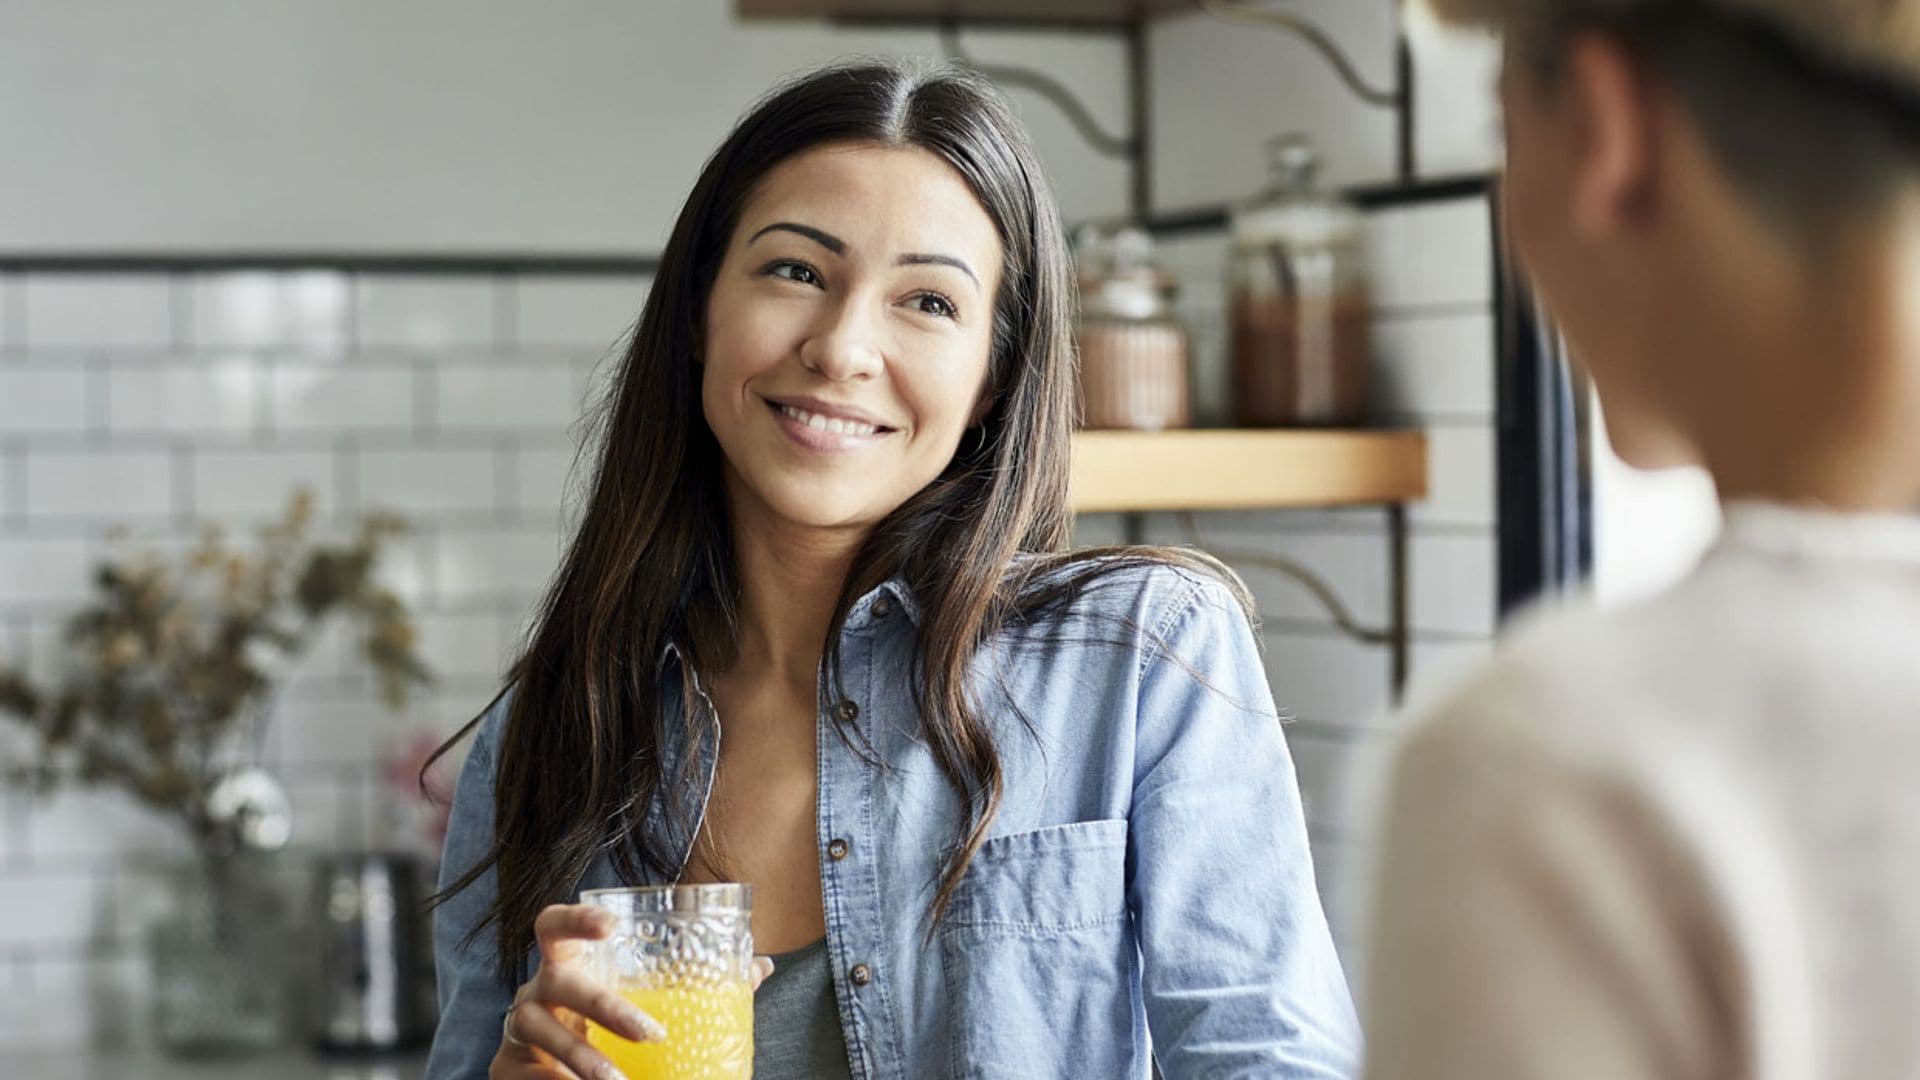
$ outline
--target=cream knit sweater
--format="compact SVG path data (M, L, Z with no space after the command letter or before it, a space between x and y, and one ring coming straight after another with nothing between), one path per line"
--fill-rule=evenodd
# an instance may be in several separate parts
M1721 539L1690 578L1661 597L1628 610L1550 612L1533 617L1486 671L1419 720L1395 771L1379 857L1368 985L1369 1076L1378 1080L1617 1080L1750 1077L1777 1080L1920 1077L1920 520L1734 504Z

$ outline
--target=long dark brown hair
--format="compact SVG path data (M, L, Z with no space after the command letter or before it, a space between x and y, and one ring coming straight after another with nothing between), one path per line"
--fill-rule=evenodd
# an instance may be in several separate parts
M497 749L493 846L436 899L453 895L496 868L498 893L472 933L495 926L502 979L523 979L536 914L571 893L595 859L605 854L623 881L674 876L699 824L686 777L664 775L661 741L693 738L699 714L681 709L682 731L665 731L659 659L671 645L692 672L724 672L737 656L739 586L722 485L722 452L701 410L698 363L707 297L745 204L769 169L812 147L849 143L922 148L939 156L965 180L998 229L1005 259L990 345L988 410L941 475L876 526L854 560L823 643L823 694L838 699L841 629L851 603L885 579L899 575L923 610L912 684L925 739L967 815L940 872L927 926L936 925L995 815L1005 783L993 734L969 697L967 672L982 644L1013 623L1029 623L1122 566L1170 562L1217 571L1219 565L1191 553L1142 549L1067 552L1069 443L1074 419L1073 284L1059 213L1025 132L994 87L968 70L869 63L821 70L777 89L746 116L705 164L673 228L640 320L602 404L592 477L577 530L511 674L511 705ZM645 828L656 799L668 810L665 830Z

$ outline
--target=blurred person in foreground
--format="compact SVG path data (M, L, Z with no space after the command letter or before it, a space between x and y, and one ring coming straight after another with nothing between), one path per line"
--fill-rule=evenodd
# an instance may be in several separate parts
M1920 522L1911 513L1920 501L1920 0L1433 0L1442 18L1504 32L1505 209L1513 250L1598 389L1616 452L1636 467L1703 464L1725 503L1725 533L1692 575L1662 596L1628 609L1536 613L1499 656L1414 726L1389 797L1368 982L1369 1075L1378 1079L1920 1076Z

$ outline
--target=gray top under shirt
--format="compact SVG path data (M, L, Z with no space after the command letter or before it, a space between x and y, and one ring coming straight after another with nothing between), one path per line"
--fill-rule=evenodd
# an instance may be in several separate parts
M850 1080L850 1065L837 1009L826 939L795 952L773 957L775 970L755 994L754 1023L754 1080Z

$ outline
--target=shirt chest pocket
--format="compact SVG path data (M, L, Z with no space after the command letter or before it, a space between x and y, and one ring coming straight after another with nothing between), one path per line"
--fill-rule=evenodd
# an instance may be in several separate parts
M950 1011L951 1076L961 1077L1125 1076L1136 1058L1135 949L1126 901L1127 821L1115 819L1076 823L992 838L978 851L939 928L939 943Z

